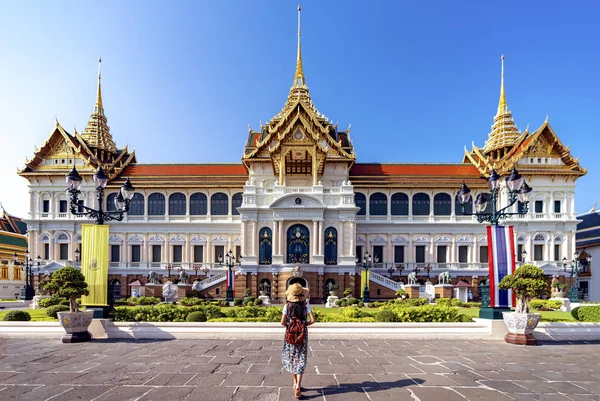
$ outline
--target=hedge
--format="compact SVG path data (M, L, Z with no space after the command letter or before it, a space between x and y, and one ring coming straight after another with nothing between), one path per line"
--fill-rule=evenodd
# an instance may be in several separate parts
M600 322L600 305L596 305L592 306L586 306L574 308L578 311L574 314L572 311L572 316L578 320L584 322Z
M179 304L183 306L190 306L201 305L205 304L204 300L198 298L190 297L186 297L179 300Z
M282 309L275 307L248 307L237 309L228 309L225 313L221 312L220 307L215 305L180 306L169 304L162 304L158 305L152 305L129 307L116 307L113 313L113 319L117 322L183 322L187 320L188 315L194 312L203 312L209 322L222 318L244 319L249 318L265 318L266 321L277 322L281 321Z
M436 305L427 305L415 307L406 307L398 305L383 306L382 308L390 310L396 314L398 322L471 322L472 318L459 313L458 309L450 306Z
M6 313L2 320L5 321L28 321L32 320L30 315L27 311L17 310L11 310Z
M140 297L132 297L128 298L128 302L131 304L136 305L155 305L160 303L161 302L161 298L155 297L147 297L144 296Z
M58 304L60 305L55 305L51 306L46 309L46 314L50 317L57 319L58 319L58 315L57 314L58 312L62 312L69 311L71 307L64 305L62 305Z
M207 320L205 313L201 311L196 311L188 314L186 318L186 322L206 322Z
M555 310L559 309L562 305L562 301L558 300L541 300L537 299L529 302L529 305L531 309L535 309L540 310L538 309Z

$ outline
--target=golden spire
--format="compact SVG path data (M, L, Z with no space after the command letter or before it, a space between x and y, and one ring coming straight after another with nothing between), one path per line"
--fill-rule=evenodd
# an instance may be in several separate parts
M103 108L101 90L101 58L99 58L98 63L98 81L97 94L95 106L95 112L98 113L104 113Z
M298 36L297 57L297 61L295 74L292 88L306 87L306 84L303 69L302 61L301 44L301 29L300 20L301 8L298 4Z
M504 86L504 55L502 55L501 58L501 86L500 97L498 107L497 115L499 115L503 114L507 112L507 105Z

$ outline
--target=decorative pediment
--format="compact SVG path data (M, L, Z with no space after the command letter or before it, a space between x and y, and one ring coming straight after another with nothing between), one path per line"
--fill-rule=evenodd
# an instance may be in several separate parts
M380 236L376 236L375 238L371 239L371 243L374 244L384 244L388 241L386 239Z
M139 243L143 242L143 238L142 238L136 234L133 235L128 238L128 242L135 242Z
M185 239L181 236L178 233L170 238L170 242L173 243L184 243L185 241Z
M480 244L485 244L483 243L487 244L487 237L481 237L476 241Z
M49 242L50 240L50 238L48 234L41 234L39 238L40 242Z
M240 237L236 237L233 241L233 243L232 241L233 245L239 245L241 244L241 240Z
M473 241L471 237L463 236L461 236L456 242L460 244L471 244Z
M436 239L435 242L439 244L440 243L446 244L451 243L451 239L450 238L445 236L441 236Z
M284 196L274 201L270 206L271 209L323 209L327 206L320 200L312 195L301 193L292 193Z
M193 244L204 244L206 243L206 239L204 237L198 236L193 236L190 242Z
M211 240L212 244L221 245L225 245L227 244L227 240L224 237L220 236L216 236Z
M366 241L365 240L362 236L358 236L356 240L357 244L365 244Z
M58 234L57 234L55 238L56 238L56 242L68 242L69 240L69 235L63 232Z
M554 238L554 242L557 243L561 243L563 242L563 238L559 236L555 236Z
M392 243L400 243L404 244L409 242L407 238L402 236L396 236L392 241Z
M517 238L517 242L518 244L522 244L526 243L526 238L522 236L518 236Z
M109 243L121 243L122 241L122 239L118 236L113 234L109 236Z
M423 236L417 236L414 240L413 242L417 244L427 244L429 243L429 239L427 237Z
M163 243L164 241L164 239L158 235L152 235L148 240L149 243Z
M75 236L75 242L77 243L81 243L82 241L82 236L83 235L79 234Z

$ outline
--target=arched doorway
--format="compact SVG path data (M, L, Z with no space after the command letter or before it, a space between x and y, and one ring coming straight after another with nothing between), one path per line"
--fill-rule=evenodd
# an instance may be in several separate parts
M305 278L301 277L293 277L287 281L286 289L292 284L298 283L299 284L303 287L306 288L308 288L308 282Z
M330 278L326 280L325 279L324 287L324 291L323 293L327 295L330 293L330 286L332 286L336 284L335 280Z
M327 265L337 265L337 231L334 227L330 227L325 230L324 237L325 237L324 242L324 263Z
M310 234L308 229L306 226L299 224L294 224L287 231L287 263L294 263L305 264L309 263L309 254Z

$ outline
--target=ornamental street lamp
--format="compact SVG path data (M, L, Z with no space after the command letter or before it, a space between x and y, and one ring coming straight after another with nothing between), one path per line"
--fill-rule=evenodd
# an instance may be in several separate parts
M233 283L233 279L232 270L234 266L239 266L240 262L236 260L234 255L230 249L225 256L225 264L227 268L227 280L226 301L231 303L234 299ZM219 255L219 262L222 263L222 257L223 256Z
M463 181L463 183L458 193L458 201L461 206L461 211L463 215L476 215L479 223L487 222L496 227L500 221L514 215L525 215L528 211L529 203L532 190L523 179L523 178L513 166L510 174L505 180L509 195L509 204L498 210L498 198L500 187L500 177L493 168L487 181L489 189L489 193L479 193L475 199L474 203L476 208L476 213L467 213L465 207L471 200L471 191ZM516 203L518 200L522 205L517 212L507 212L506 210ZM491 204L491 212L485 212L489 204Z
M364 255L362 264L356 263L360 266L366 271L365 278L364 287L362 293L362 303L370 303L369 275L369 271L373 266L373 259L367 250ZM358 263L358 258L357 261Z
M112 211L103 211L103 204L104 190L109 180L103 169L99 166L93 177L97 193L98 205L98 209L94 209L81 204L79 200L80 190L83 180L73 165L73 169L66 175L66 179L70 200L70 210L72 215L79 216L86 216L96 221L96 224L101 225L110 220L122 221L125 213L129 210L130 202L134 195L135 190L128 178L121 187L119 192L115 199L115 204L116 210ZM79 213L78 208L85 209Z
M387 270L389 274L389 275L391 279L394 271L394 268L392 267L388 268Z
M34 264L33 261L29 256L31 255L27 249L25 252L25 262L20 266L25 273L25 286L21 289L20 300L32 300L35 294L35 290L33 286L33 274L32 269L35 265L38 271L41 264L41 258L39 255L36 259ZM12 256L15 262L17 261L17 257L16 253Z
M170 274L171 270L175 267L172 264L168 263L165 267L165 268L168 272L168 279L170 279Z
M207 277L210 271L210 268L207 266L206 266L201 270L203 271L205 276Z
M425 266L424 269L427 273L427 279L429 282L430 277L430 273L432 269L432 266L428 264L428 265Z
M192 268L195 272L195 278L197 281L198 274L198 270L200 270L201 266L201 264L194 264L193 263Z
M578 274L582 271L582 266L579 258L580 254L576 251L574 254L574 259L572 260L570 265L568 265L566 257L563 258L563 268L564 272L569 272L570 276L570 288L567 295L568 299L572 302L579 302ZM590 263L591 265L592 257L591 255L586 258L589 267Z
M399 275L401 276L402 275L402 271L406 268L405 267L403 264L399 264L397 265L396 266L396 270L397 270Z

